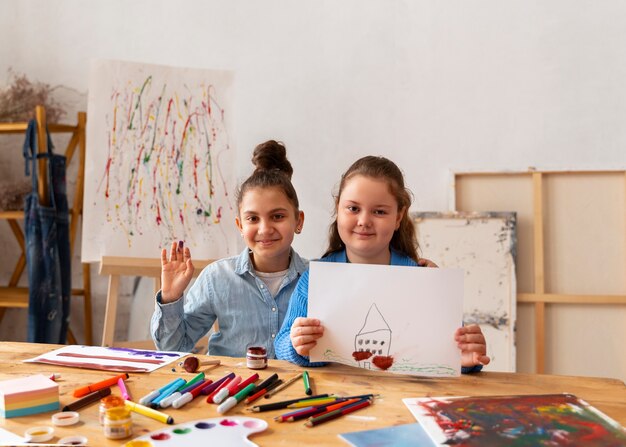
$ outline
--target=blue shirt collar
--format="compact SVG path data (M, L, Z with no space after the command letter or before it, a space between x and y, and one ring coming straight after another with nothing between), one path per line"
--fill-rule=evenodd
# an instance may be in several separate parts
M290 281L297 276L301 275L306 270L307 266L301 257L291 247L291 260L288 269L287 277ZM250 250L246 247L238 257L234 272L239 275L243 275L247 273L254 275L254 268L250 258Z

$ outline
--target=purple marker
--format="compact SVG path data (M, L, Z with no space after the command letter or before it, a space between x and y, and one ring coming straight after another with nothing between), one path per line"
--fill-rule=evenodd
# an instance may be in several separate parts
M236 373L232 372L227 375L212 383L203 388L201 392L204 395L209 395L226 380L229 380L234 378Z

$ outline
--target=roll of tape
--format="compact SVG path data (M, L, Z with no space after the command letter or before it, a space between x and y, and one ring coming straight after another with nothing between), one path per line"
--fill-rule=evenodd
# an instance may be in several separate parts
M75 424L79 422L80 417L78 412L68 411L70 412L60 412L52 415L52 423L57 426L66 426Z
M25 435L27 442L32 442L41 443L46 442L52 439L54 434L54 429L51 427L40 426L42 427L33 427L26 430Z

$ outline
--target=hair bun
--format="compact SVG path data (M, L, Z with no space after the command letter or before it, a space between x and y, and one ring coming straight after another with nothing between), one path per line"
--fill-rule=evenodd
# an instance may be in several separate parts
M256 166L255 173L259 171L279 170L291 179L293 173L293 169L291 164L286 157L286 149L283 143L273 140L269 140L256 146L253 152L252 163Z

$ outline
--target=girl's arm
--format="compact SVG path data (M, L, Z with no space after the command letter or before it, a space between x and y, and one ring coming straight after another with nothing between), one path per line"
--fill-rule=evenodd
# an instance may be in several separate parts
M308 294L308 269L301 277L291 297L286 315L281 328L275 339L274 345L277 358L283 360L287 360L295 364L303 366L322 366L326 364L325 362L310 362L308 357L298 354L291 341L291 330L294 323L297 318L307 316Z

